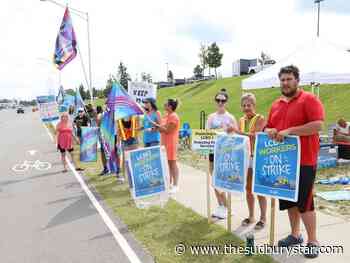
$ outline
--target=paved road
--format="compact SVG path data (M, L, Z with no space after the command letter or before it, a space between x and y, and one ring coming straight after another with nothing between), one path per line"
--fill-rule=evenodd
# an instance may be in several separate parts
M130 262L91 202L72 173L61 173L62 168L58 154L46 131L40 121L37 113L27 112L23 115L18 115L12 110L0 111L0 210L0 263L64 263L75 262L79 263ZM11 168L17 163L21 163L25 160L38 160L52 163L52 168L46 171L39 171L33 168L24 173L15 173ZM142 262L152 262L151 257L145 253L117 219L112 217L113 221ZM27 150L37 150L36 154L32 156Z

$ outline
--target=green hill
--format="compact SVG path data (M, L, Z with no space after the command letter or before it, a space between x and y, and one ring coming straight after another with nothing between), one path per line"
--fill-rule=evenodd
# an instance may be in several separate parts
M244 77L235 77L231 78L226 78L218 80L206 81L196 83L187 85L183 85L169 88L163 88L158 90L158 95L157 103L160 109L163 110L163 103L169 98L176 98L180 100L180 105L177 111L181 119L181 122L189 122L192 128L199 128L200 122L200 112L203 110L208 114L215 111L216 107L214 99L215 94L222 88L226 88L230 97L228 107L229 112L233 114L238 119L241 115L240 102L240 98L242 94L241 81ZM334 123L339 117L343 116L350 122L350 84L345 85L322 85L320 91L320 98L324 105L326 110L326 128L330 123ZM280 91L278 87L270 89L250 90L257 96L257 111L266 116L273 101L280 96ZM310 90L307 86L304 90ZM98 100L97 104L103 103Z
M241 88L241 80L245 77L235 77L233 78L226 78L215 81L211 81L201 82L193 84L161 89L158 92L158 106L163 105L167 98L178 98L180 101L180 106L177 111L181 119L181 122L189 122L193 128L199 128L200 122L200 111L204 110L207 114L215 111L216 107L214 96L221 88L225 88L229 94L229 98L228 111L234 115L237 119L242 115L240 107L240 98L243 92ZM350 121L350 84L346 85L322 85L320 89L320 98L325 107L326 113L326 127L330 124L335 122L341 115ZM280 88L267 89L251 90L256 96L257 100L257 112L267 116L270 107L273 101L280 96ZM310 91L310 88L306 87L305 90Z

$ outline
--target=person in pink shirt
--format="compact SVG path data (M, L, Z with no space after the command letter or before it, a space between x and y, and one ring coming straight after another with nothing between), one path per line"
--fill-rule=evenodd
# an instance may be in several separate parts
M57 148L61 153L61 159L64 167L63 172L67 172L66 151L70 152L71 154L73 151L73 128L69 120L69 116L66 112L61 115L60 120L56 127L56 140ZM72 156L72 160L73 162L73 158Z
M180 119L179 118L175 111L178 105L178 101L175 99L170 99L165 103L164 108L166 113L161 120L161 124L153 123L154 126L157 127L161 134L161 145L164 145L167 153L168 162L170 175L170 180L171 188L170 193L176 193L178 190L178 186L179 170L177 164L177 148L179 140Z

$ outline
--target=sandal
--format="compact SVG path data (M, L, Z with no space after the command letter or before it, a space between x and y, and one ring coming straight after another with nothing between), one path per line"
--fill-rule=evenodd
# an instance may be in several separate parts
M264 222L260 220L256 223L256 224L254 228L256 230L260 230L264 228L265 226L265 222Z
M69 171L67 169L64 169L63 168L62 173L65 173Z
M242 221L241 225L243 226L247 226L253 223L254 223L254 221L248 218L246 218Z

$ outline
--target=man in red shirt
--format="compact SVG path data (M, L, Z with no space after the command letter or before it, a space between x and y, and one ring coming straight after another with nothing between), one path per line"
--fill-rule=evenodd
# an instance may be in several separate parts
M303 91L299 86L299 69L293 65L281 68L279 75L282 97L276 100L271 107L267 124L265 131L271 139L282 142L285 136L292 135L300 136L301 152L299 187L298 201L294 202L283 200L279 200L280 206L280 210L288 209L288 213L291 227L291 234L278 242L279 246L285 247L302 244L303 240L300 231L300 219L302 219L308 235L307 247L312 249L306 250L305 257L312 258L317 257L319 245L316 236L316 214L314 210L313 193L313 187L316 174L317 160L319 149L319 139L318 132L322 130L323 123L325 115L323 106L318 98L308 92Z

